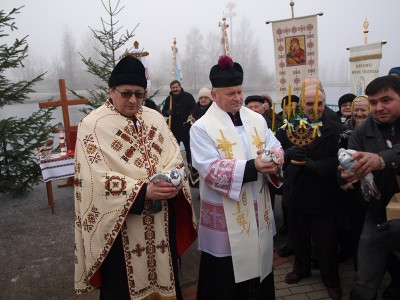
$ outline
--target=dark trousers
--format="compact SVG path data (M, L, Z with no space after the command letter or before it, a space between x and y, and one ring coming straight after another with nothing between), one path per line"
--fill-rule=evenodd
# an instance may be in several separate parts
M181 141L182 142L184 146L186 154L186 158L188 165L191 165L192 161L191 156L190 143L190 139L188 134L187 138L186 136L182 137L177 137L177 142L179 146Z
M282 209L284 217L284 224L287 226L288 231L287 240L285 245L287 248L294 249L294 234L291 230L292 225L288 222L291 220L291 215L290 217L291 211L287 207L282 205ZM285 220L286 218L286 221ZM286 225L285 223L286 222Z
M400 249L400 220L394 220L383 224L383 226L367 215L365 219L364 225L359 243L358 252L358 266L355 283L350 295L350 299L359 300L366 300L375 299L377 291L387 269L391 274L393 279L397 276L395 280L399 281L398 276L399 261L397 257L392 251Z
M319 255L319 262L321 278L327 287L339 287L339 281L337 257L337 245L335 216L320 216L310 215L294 210L290 210L289 216L290 229L293 238L295 258L294 271L300 274L306 274L310 272L311 252L312 254L311 243L311 239L314 241L316 249Z
M121 233L119 233L113 245L101 266L102 285L100 289L100 300L129 300L130 296L126 270L123 246ZM176 216L175 211L173 208L174 204L173 200L168 202L169 216L169 222L168 227L173 270L175 281L176 300L182 300L183 298L178 275L178 261L176 246Z
M272 271L260 284L260 277L238 283L235 283L232 261L232 257L216 257L204 252L201 252L199 276L197 292L197 300L218 300L222 299L237 300L271 300L275 299L274 277Z

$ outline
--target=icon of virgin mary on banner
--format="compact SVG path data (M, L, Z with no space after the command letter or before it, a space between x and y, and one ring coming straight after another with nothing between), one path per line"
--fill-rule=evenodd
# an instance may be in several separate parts
M288 49L286 55L286 62L287 66L291 66L304 65L306 64L306 54L304 41L305 39L304 35L300 35L302 36L290 37L286 37L285 39L286 49Z
M310 77L318 77L318 45L317 22L317 15L311 15L313 16L295 18L277 21L272 21L272 26L274 41L275 57L276 82L278 87L277 92L277 97L281 98L289 94L287 88L290 83L293 90L293 94L300 95L304 79Z

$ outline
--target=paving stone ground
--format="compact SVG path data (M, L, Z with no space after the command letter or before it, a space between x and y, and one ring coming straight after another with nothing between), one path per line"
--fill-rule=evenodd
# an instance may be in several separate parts
M14 198L0 194L0 264L1 268L0 277L0 299L10 300L14 299L35 300L49 299L84 300L99 299L99 293L95 291L83 296L75 296L73 288L73 282L74 266L73 262L74 240L73 234L74 216L73 187L57 188L57 182L53 182L53 188L56 214L52 215L48 205L45 184L37 185L26 197ZM289 285L284 282L285 275L292 270L293 257L281 258L275 255L274 263L275 267L274 273L277 299L287 300L296 299L328 299L326 289L321 282L318 270L312 270L312 277L303 280L297 284ZM199 260L199 253L194 243L183 256L180 272L180 278L185 300L195 299ZM344 295L343 299L347 299L354 277L353 262L350 260L340 266L341 283ZM280 207L280 200L278 196L275 207L275 216L278 229L282 221L282 215ZM198 215L199 206L198 199L198 189L192 189L194 207ZM277 235L274 240L276 249L284 244L286 237ZM385 278L381 288L386 287L389 279Z

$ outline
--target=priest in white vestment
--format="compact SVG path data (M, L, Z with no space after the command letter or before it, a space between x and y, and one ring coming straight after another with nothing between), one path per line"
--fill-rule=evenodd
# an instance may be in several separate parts
M243 95L242 91L243 71L240 65L227 56L222 56L210 72L210 79L213 87L212 94L214 102L203 117L192 126L190 132L193 165L200 173L200 214L198 244L201 255L197 299L275 299L272 268L273 256L273 236L275 232L274 218L268 190L268 180L278 187L281 185L274 175L283 163L283 151L279 142L267 125L263 116L250 110L243 106ZM263 150L268 148L279 158L278 162L263 162L261 158Z

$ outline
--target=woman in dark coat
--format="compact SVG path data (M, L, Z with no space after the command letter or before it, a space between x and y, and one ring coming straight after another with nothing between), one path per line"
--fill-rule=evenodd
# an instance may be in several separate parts
M189 115L188 119L184 125L184 130L190 131L191 126L199 119L201 118L212 104L212 99L211 92L208 88L204 87L199 90L198 96L198 101L193 109ZM190 173L189 183L191 187L197 187L198 189L199 183L199 175L196 169L192 167L189 163L188 166Z

